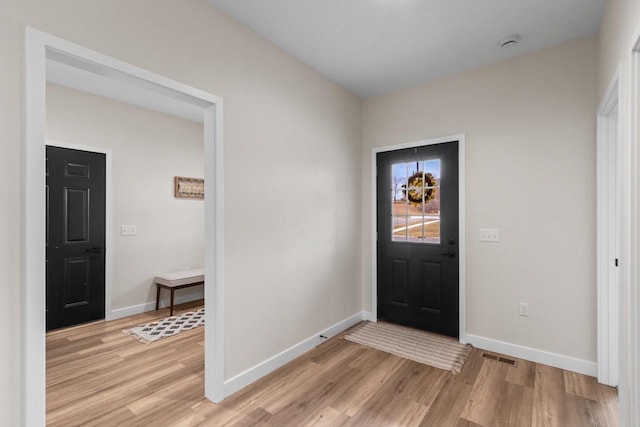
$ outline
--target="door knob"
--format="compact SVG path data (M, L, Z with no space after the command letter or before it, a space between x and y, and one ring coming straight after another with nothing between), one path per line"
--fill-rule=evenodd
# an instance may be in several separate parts
M87 249L84 251L87 253L99 254L103 252L103 248L101 247L95 247Z
M456 254L455 252L448 252L450 253L445 253L441 254L441 256L449 258L455 258Z

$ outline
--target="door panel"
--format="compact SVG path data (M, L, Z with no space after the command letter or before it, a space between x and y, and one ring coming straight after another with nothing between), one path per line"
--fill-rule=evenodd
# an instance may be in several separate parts
M421 282L421 296L420 303L422 308L439 312L443 311L442 310L443 280L441 263L422 261Z
M84 285L90 281L90 263L89 258L65 259L64 276L64 308L79 306L88 304L89 296L88 287Z
M104 318L105 286L104 280L105 272L104 248L105 244L105 189L106 171L104 154L93 153L47 146L46 183L46 287L47 330L68 326Z
M458 237L458 142L444 143L377 154L377 171L378 289L378 317L384 320L456 337L459 331Z
M401 304L408 304L409 299L408 292L408 264L406 260L399 260L395 259L392 260L393 276L393 292L392 301Z
M64 188L64 203L65 231L65 243L86 243L89 239L88 230L89 226L88 222L89 212L89 188Z

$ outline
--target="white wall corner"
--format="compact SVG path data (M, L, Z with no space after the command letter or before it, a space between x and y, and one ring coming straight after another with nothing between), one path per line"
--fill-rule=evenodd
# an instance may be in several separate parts
M224 382L224 396L227 397L265 376L282 366L312 349L323 343L326 339L320 337L321 335L329 339L339 334L363 320L367 320L365 317L371 313L362 311L351 316L309 337L285 350L233 377Z
M597 363L555 353L492 339L470 334L466 334L466 342L477 348L503 354L514 357L582 374L592 376L596 376L597 372Z

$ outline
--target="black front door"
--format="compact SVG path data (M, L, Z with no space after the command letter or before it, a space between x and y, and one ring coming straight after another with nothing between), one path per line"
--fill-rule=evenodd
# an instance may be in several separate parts
M46 151L46 298L46 329L50 330L104 318L105 310L105 253L105 155L101 154L47 146Z
M377 270L378 319L455 337L459 336L459 298L458 241L459 237L458 214L458 141L381 153L377 154Z

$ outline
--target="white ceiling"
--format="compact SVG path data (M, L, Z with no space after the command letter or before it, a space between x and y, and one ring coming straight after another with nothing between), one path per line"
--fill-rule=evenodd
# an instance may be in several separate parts
M367 97L410 86L507 58L514 57L598 31L605 0L209 0L212 4L228 13L264 37L334 81L362 97ZM60 58L47 58L47 81L197 122L202 122L202 108L190 102L136 86L125 79L115 79L99 70L89 70ZM504 49L497 46L500 40L511 34L518 34L521 41L514 47Z
M368 97L410 86L486 64L521 55L598 31L606 0L208 0L214 5L335 82L363 97ZM518 45L507 49L498 47L499 40L513 33L521 36Z

